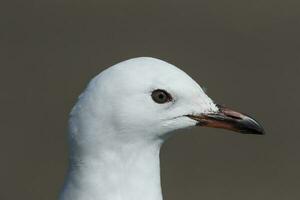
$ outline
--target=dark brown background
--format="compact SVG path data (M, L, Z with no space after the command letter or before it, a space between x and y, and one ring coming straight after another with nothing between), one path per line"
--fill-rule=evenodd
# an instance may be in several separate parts
M265 127L267 136L241 135L221 130L200 128L189 130L183 130L164 145L161 154L163 192L166 200L267 200L298 200L300 196L299 116L300 34L300 0L265 0L261 1L239 0L211 0L153 1L132 0L128 1L74 0L20 0L1 3L0 57L1 81L0 103L1 107L0 174L0 200L26 199L31 200L50 200L55 199L62 183L67 164L67 155L66 132L68 114L78 95L84 88L89 79L107 67L126 59L139 56L151 56L166 60L180 67L202 85L208 88L208 93L214 100L255 116Z

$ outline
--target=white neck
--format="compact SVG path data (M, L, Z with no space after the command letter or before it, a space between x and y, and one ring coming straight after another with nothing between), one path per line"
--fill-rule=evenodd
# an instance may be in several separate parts
M61 195L60 200L144 200L162 200L160 180L159 150L160 152L161 141L142 142L138 141L126 143L124 145L124 140L113 144L100 144L101 148L97 148L97 153L93 153L89 152L83 153L79 156L72 156L69 169L64 188Z

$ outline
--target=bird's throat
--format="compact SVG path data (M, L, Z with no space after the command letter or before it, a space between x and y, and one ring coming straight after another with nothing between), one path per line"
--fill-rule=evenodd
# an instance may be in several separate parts
M125 143L123 142L112 144L102 144L101 148L97 149L98 153L85 152L87 153L81 153L79 157L73 156L63 191L61 196L61 200L142 200L162 200L160 180L160 175L159 154L161 142L157 141L145 142L141 142L137 141Z

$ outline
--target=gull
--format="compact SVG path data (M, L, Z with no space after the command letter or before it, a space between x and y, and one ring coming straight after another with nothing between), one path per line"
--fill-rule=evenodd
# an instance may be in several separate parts
M84 91L79 97L77 102L70 113L69 126L69 167L62 190L59 196L59 200L162 200L162 194L160 180L160 171L159 154L161 146L174 130L193 126L223 128L241 133L260 134L264 133L262 126L250 117L214 103L194 80L183 71L171 64L156 58L140 57L127 60L108 68L92 79Z

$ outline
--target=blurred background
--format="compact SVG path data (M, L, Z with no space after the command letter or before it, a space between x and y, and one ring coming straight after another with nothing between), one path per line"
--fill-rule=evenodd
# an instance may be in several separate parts
M26 199L31 200L52 200L56 198L63 181L67 165L67 128L68 114L78 96L91 78L109 66L132 57L145 56L157 57L176 65L188 73L202 86L208 89L207 94L217 102L249 114L262 123L268 133L264 136L241 135L222 130L201 128L179 131L177 135L168 140L161 150L162 182L163 192L165 200L200 200L254 200L298 200L300 196L299 116L300 34L300 0L264 0L260 1L240 0L187 0L181 1L109 0L32 0L20 1L1 2L0 13L0 88L1 123L0 156L0 200Z

